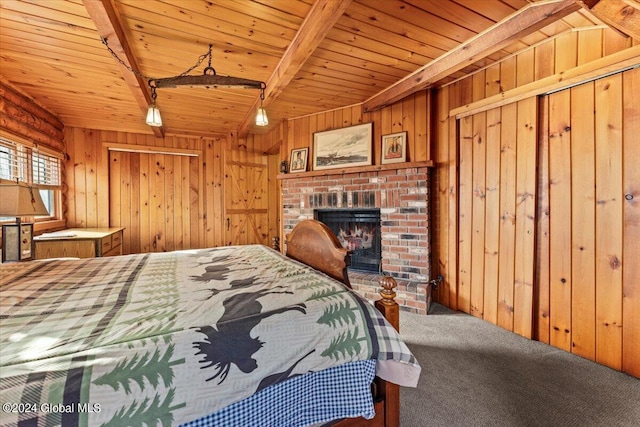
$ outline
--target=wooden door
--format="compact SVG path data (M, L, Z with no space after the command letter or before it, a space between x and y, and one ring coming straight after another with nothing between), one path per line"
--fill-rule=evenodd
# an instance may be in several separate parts
M263 155L249 155L245 152L236 150L228 151L224 152L227 157L225 161L225 190L224 194L225 202L225 244L230 245L257 244L270 245L269 237L268 194L268 158Z
M459 119L458 128L460 155L458 235L458 309L529 338L533 330L533 311L535 248L537 134L537 100L532 98Z
M640 243L640 98L640 69L636 68L554 93L544 98L543 109L544 125L547 129L541 140L541 170L542 187L548 190L548 195L541 201L548 218L540 227L545 229L541 237L539 268L541 274L537 338L554 346L640 378Z
M135 253L159 252L200 247L199 237L198 204L198 157L172 154L117 151L109 150L109 207L110 221L110 226L126 227L123 249L124 254Z

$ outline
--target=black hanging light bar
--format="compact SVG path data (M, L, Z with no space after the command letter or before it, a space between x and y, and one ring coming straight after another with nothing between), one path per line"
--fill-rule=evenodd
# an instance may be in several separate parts
M254 80L229 76L218 76L215 69L211 66L212 58L212 45L210 44L207 53L200 56L195 65L179 75L170 77L162 78L147 77L132 68L117 56L117 55L109 46L106 38L101 39L109 51L121 64L131 72L147 81L151 90L152 102L148 109L146 123L150 126L162 126L162 120L160 115L160 111L156 103L157 94L155 89L162 88L174 88L182 86L193 87L202 87L211 88L226 87L231 88L236 87L260 90L260 105L258 108L256 118L256 125L260 126L264 126L268 125L268 119L263 105L264 95L266 87L265 82ZM198 67L208 57L208 65L204 70L202 75L189 75L188 73Z

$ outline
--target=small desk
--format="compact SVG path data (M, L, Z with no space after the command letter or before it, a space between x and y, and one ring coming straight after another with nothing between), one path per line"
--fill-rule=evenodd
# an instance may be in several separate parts
M37 236L33 238L35 253L34 259L62 258L66 257L83 258L105 257L109 256L122 255L122 246L123 232L124 228L120 227L114 227L110 228L75 228L63 230L57 233L64 234L73 234L73 236L49 237Z

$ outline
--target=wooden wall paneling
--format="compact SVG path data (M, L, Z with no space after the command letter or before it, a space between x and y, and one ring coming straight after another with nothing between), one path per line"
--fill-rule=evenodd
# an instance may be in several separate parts
M109 183L109 156L107 151L103 148L101 136L100 134L96 141L95 149L96 163L95 171L96 181L97 213L96 227L109 227L110 222L109 209L104 208L109 202L109 194L110 190Z
M533 295L535 263L535 237L537 186L537 158L538 104L535 96L517 103L518 116L517 121L517 140L516 225L514 311L514 332L527 338L531 338L533 330Z
M603 45L603 37L602 30L593 30L591 31L578 31L577 65L581 65L602 57Z
M517 130L517 109L515 104L510 104L501 108L501 118L502 122L500 140L500 185L499 189L500 197L499 214L500 218L499 229L498 290L498 300L497 325L508 330L513 330L514 322L514 291L515 265L512 257L507 255L515 253L516 217L516 192Z
M351 118L351 120L353 125L362 124L363 122L363 117L362 106L363 105L359 104L351 107L352 120Z
M449 86L437 91L434 96L437 104L434 109L434 113L438 115L434 127L434 147L433 151L436 168L432 176L434 177L431 209L432 215L433 238L432 253L432 272L433 276L442 275L444 280L433 293L434 300L446 306L450 306L451 284L450 280L451 274L451 265L449 255L449 235L448 231L449 225L449 170L451 166L448 143L442 143L448 141L449 117L448 98Z
M269 245L272 246L274 237L278 237L280 240L280 247L284 248L284 239L280 236L281 222L281 215L280 210L283 205L282 200L282 193L280 184L280 180L274 178L278 172L280 163L278 154L270 154L268 157L268 168L269 172L268 177L268 222Z
M238 198L237 203L238 209L249 209L250 201L250 190L251 192L249 173L250 168L247 164L247 152L246 147L236 147L234 157L236 162L238 162L237 172L236 176L238 185L236 195ZM239 238L237 241L241 244L247 244L250 240L250 232L249 215L238 215L239 227Z
M548 103L548 99L542 98L542 102L546 103L539 110L541 115L538 122L539 130L538 159L538 209L536 244L536 281L534 289L534 338L542 342L549 343L549 317L550 313L549 304L549 207L548 176L549 160L548 111L545 107ZM556 42L547 42L536 46L534 54L534 79L539 80L555 73L556 53Z
M122 164L124 162L123 158L126 153L118 151L111 151L107 150L109 158L109 166L108 173L110 181L109 184L110 189L109 194L109 209L110 225L116 227L122 226L127 227L123 223L127 224L128 221L124 221L121 217L121 213L123 214L121 203L122 182L123 182L122 172L121 172L124 167ZM125 252L123 247L123 254Z
M86 191L87 163L83 142L82 144L74 144L74 158L75 160L73 166L75 170L75 180L73 188L75 195L76 207L74 227L88 227L86 219L87 219L87 195ZM90 131L86 130L82 130L82 141L88 140L87 135Z
M499 255L513 253L515 249L516 173L516 142L517 130L515 125L517 117L517 111L515 103L501 107L501 133L500 138L501 144L500 167L500 196ZM498 311L497 315L498 325L507 330L513 330L514 296L514 263L510 257L499 256L498 265ZM500 63L500 90L505 91L517 87L517 56L512 56Z
M535 51L532 49L523 52L517 56L516 65L516 82L517 86L522 86L526 84L534 81L535 77Z
M414 105L415 117L414 133L412 138L415 142L413 148L413 159L420 160L428 160L432 159L431 152L431 145L432 111L431 107L432 97L432 90L427 90L418 92L414 95L415 101Z
M500 83L501 91L503 92L517 87L517 58L516 56L505 59L500 65Z
M539 45L534 48L534 54L535 58L534 63L535 69L534 71L535 81L549 76L555 74L555 43L544 43Z
M417 142L415 137L416 133L415 124L415 113L416 109L415 102L415 96L411 95L402 100L401 104L401 118L398 132L407 131L406 157L407 161L413 160L417 159L416 150ZM374 135L374 147L377 148L381 145L381 137Z
M211 139L204 142L204 155L202 160L204 177L204 192L203 196L205 199L205 213L203 216L203 223L206 246L215 246L215 225L216 221L215 216L215 190L216 182L215 175L216 171L215 164L215 152L214 145L221 142Z
M165 193L162 184L164 177L163 168L161 165L161 155L157 154L147 154L149 169L148 191L149 199L149 214L148 218L149 228L150 252L159 252L163 251L163 244L164 234L160 229L163 223L162 202L161 196Z
M140 161L140 174L139 178L140 186L140 233L138 238L140 242L140 248L143 253L152 252L152 247L151 228L148 219L152 210L151 204L150 181L150 166L149 155L138 154Z
M224 245L224 212L222 208L224 201L224 190L225 168L224 159L222 153L224 146L223 140L214 140L212 156L209 161L213 160L214 176L214 189L212 193L206 195L213 198L215 208L213 212L214 224L214 233L215 239L212 246L220 246Z
M66 187L67 203L66 210L64 213L66 219L67 227L71 224L76 224L76 209L77 207L75 181L76 183L75 168L76 159L75 148L75 142L78 137L79 129L73 128L64 128L65 142L65 157L64 161L65 165L65 174L64 179Z
M622 370L631 375L640 378L640 362L638 358L640 351L640 261L640 224L640 159L640 101L636 94L640 93L640 68L624 72L623 79L623 178L623 252L626 261L623 265L623 325Z
M622 133L622 74L617 74L612 76L600 79L595 82L596 106L596 120L595 124L596 140L596 263L596 361L614 369L621 369L622 359L622 230Z
M313 143L313 133L326 129L327 129L327 118L325 114L316 114L315 117L316 121L315 126L313 131L314 132L309 135L306 138L308 146L311 148ZM302 140L301 143L305 140Z
M193 248L191 244L191 220L192 216L191 209L191 175L190 173L191 167L190 163L192 159L189 157L183 157L181 160L182 178L181 182L182 184L181 188L182 222L182 243L184 249Z
M472 200L472 212L471 259L470 302L471 314L483 319L484 311L484 286L485 236L485 223L486 171L487 167L486 160L486 130L487 126L486 113L480 113L473 116L472 121L472 183L471 190L473 195ZM486 81L484 72L480 72L473 75L473 100L479 100L484 98Z
M498 323L497 317L498 307L498 277L499 243L500 195L499 191L500 185L501 117L501 109L497 108L487 111L486 152L485 207L486 211L485 224L485 256L483 318L494 324ZM500 64L495 64L486 68L485 75L485 96L490 96L500 92Z
M225 245L230 245L239 238L240 228L236 214L232 213L239 210L239 199L237 196L238 191L237 186L237 178L235 175L235 168L231 167L237 160L237 150L233 150L227 143L227 148L224 153L225 183L224 199L225 219Z
M343 116L344 110L342 109L337 109L332 111L333 119L332 118L333 128L335 129L345 127L343 120Z
M534 290L534 308L536 315L534 322L534 339L549 344L550 336L550 315L549 286L550 282L549 259L550 248L549 235L549 142L549 97L541 97L540 102L538 158L538 196L536 244L536 284Z
M189 194L190 212L191 216L190 221L190 248L201 248L205 246L202 230L203 230L202 216L204 211L204 197L201 197L201 192L204 191L204 184L202 172L202 160L198 157L189 157Z
M386 107L380 110L380 139L384 135L394 133L393 130L394 129L393 122L394 118L393 111L390 107ZM377 163L380 164L382 156L382 150L379 150L378 154Z
M571 238L571 228L567 225L571 223L572 212L570 195L571 191L571 142L570 91L562 91L549 96L549 130L550 134L549 159L549 201L550 209L549 218L550 240L550 322L551 326L550 335L550 344L566 351L571 351L571 297L572 293Z
M167 198L167 212L166 217L168 226L167 235L167 246L168 250L178 250L183 249L182 244L182 226L181 217L182 213L181 198L181 190L179 178L182 170L181 165L181 156L171 156L171 168L165 187ZM180 138L172 138L172 143L170 148L181 148Z
M603 55L606 56L611 54L622 50L632 46L633 44L631 38L623 36L619 32L608 29L605 29L603 36Z
M483 318L494 324L498 324L498 307L499 237L500 215L500 179L501 163L500 159L501 147L501 107L486 112L486 160L485 183L485 208L486 212L484 228L485 232L484 271L484 287Z
M94 131L88 133L89 139L83 144L84 150L85 172L86 174L85 179L86 189L85 187L86 201L86 227L94 227L98 225L98 205L97 182L96 172L97 168L96 155L97 147L100 147L100 142L98 138L99 133Z
M594 83L587 83L570 89L571 99L571 198L573 207L571 212L572 242L571 266L572 270L571 321L571 352L595 361L595 267L595 235L594 231L595 217L595 184L594 180L595 160L595 152L593 124L595 119L594 92Z
M129 254L142 253L140 236L141 230L141 160L140 155L130 154L129 157L130 186L130 200L131 210L127 218L129 223L124 233L123 240L123 254Z
M407 129L403 128L405 124L404 119L407 114L409 114L404 108L404 101L400 101L395 103L388 108L391 110L391 128L390 132L395 133L400 132Z
M164 213L165 229L165 247L166 251L172 251L176 250L175 233L175 228L174 226L176 218L174 201L175 195L174 179L175 167L174 165L179 156L166 155L164 156L165 164L164 199L165 205ZM168 148L173 148L173 143L172 145Z
M472 254L473 246L473 150L474 140L473 115L458 120L458 128L460 151L458 196L459 196L458 227L458 266L457 299L457 309L471 314L471 291L473 270Z
M449 274L449 307L454 310L458 310L459 304L459 255L458 257L460 235L459 226L459 216L460 178L459 174L460 168L460 139L458 121L448 115L451 108L460 105L459 92L459 84L455 84L453 89L447 92L448 106L447 114L448 118L448 132L444 140L448 147L449 159L447 171L448 177L448 244L448 252L449 266L448 270Z
M569 32L560 36L555 39L556 48L555 49L556 53L555 60L555 73L559 73L567 70L576 67L577 63L577 38L578 36L576 32Z

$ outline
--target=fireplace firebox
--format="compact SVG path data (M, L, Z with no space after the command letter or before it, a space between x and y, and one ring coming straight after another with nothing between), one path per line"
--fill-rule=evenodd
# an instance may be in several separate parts
M315 219L321 221L333 231L342 245L351 252L351 264L350 269L376 273L380 271L381 254L380 209L316 209L314 213Z

